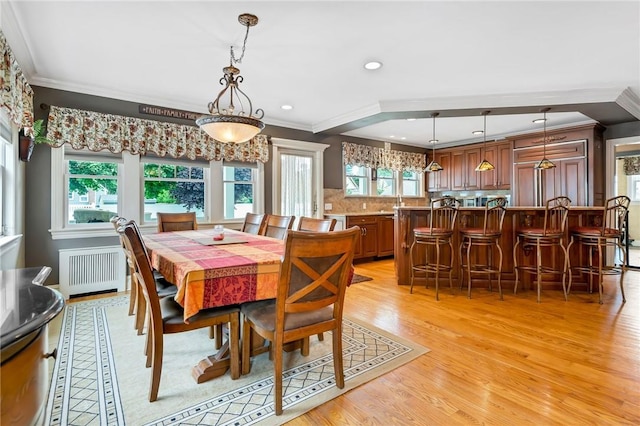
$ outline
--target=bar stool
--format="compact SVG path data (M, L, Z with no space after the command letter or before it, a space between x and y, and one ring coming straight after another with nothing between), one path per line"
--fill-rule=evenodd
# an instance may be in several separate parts
M507 201L505 197L497 197L488 200L485 207L483 227L479 228L464 228L460 229L461 244L460 245L460 266L461 270L460 287L461 289L464 282L464 271L466 270L468 281L468 298L471 298L471 282L472 273L479 274L487 274L489 281L489 288L491 292L491 278L492 274L497 274L498 285L500 296L500 300L503 300L501 284L501 277L503 254L499 243L502 233L502 228L506 207ZM471 264L471 253L472 247L486 247L486 263ZM494 247L498 251L499 259L496 265L494 265L493 258L493 251ZM462 256L464 251L467 256Z
M410 293L412 293L416 273L424 273L426 282L430 273L435 274L436 300L439 300L439 272L448 272L450 288L453 292L452 278L454 250L452 242L459 203L454 197L444 197L432 200L428 227L418 227L413 229L414 241L410 247L411 269L411 276ZM415 260L417 248L424 245L424 264ZM449 246L449 264L444 263L444 259L441 255L441 246ZM435 249L435 256L431 254L433 249Z
M598 275L599 303L603 304L603 275L620 275L620 286L623 304L626 302L623 285L624 274L626 269L626 255L622 241L625 234L625 223L630 201L628 196L616 196L606 201L601 220L593 226L581 226L570 229L571 240L567 248L568 252L575 242L588 249L588 265L582 264L582 253L580 265L576 265L573 269L589 275L589 291L592 292L593 275ZM614 260L614 265L606 265L606 257L607 247L618 248L622 255L621 264L616 265ZM593 264L594 253L597 249L597 265ZM570 293L571 281L567 292Z
M569 273L569 283L571 283L571 275L568 252L562 243L566 229L568 211L571 201L568 197L560 196L551 199L546 202L546 206L543 227L523 229L518 231L513 251L515 277L514 294L517 294L519 271L528 272L537 276L537 302L540 303L542 278L542 274L561 274L565 302L567 299L566 274ZM551 266L543 265L543 248L550 250L554 247L559 247L562 251L563 256L562 269ZM525 255L535 251L536 264L531 266L523 265L518 266L518 247L520 243ZM554 252L545 251L546 257L550 259L552 264L556 262Z

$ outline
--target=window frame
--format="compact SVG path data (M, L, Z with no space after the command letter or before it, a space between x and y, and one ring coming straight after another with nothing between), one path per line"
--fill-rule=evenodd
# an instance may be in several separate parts
M368 193L363 195L347 194L346 188L347 176L347 164L343 164L343 192L345 198L361 198L365 197L370 198L394 198L399 196L403 198L424 198L425 186L425 174L422 172L416 172L416 179L411 181L415 181L418 187L416 195L408 195L404 194L403 187L404 179L402 171L392 170L394 183L393 195L377 195L377 183L380 178L379 173L380 168L374 169L370 167L361 166L367 171L367 176L368 180L367 184L368 188Z
M243 219L224 219L223 205L214 201L222 199L223 190L222 175L223 161L193 161L182 159L166 158L149 155L144 157L125 151L119 154L104 151L91 154L97 157L121 158L118 187L118 198L123 200L118 202L118 215L137 222L143 231L151 231L156 229L156 221L144 223L144 181L142 171L143 162L159 163L165 161L175 162L193 166L199 163L205 167L204 178L209 184L205 183L205 212L207 217L203 220L198 219L198 224L204 228L217 224L233 227L242 223ZM65 226L64 208L68 198L68 185L64 182L65 158L65 149L72 149L66 145L63 148L51 148L51 227L50 232L53 240L104 237L111 237L115 236L113 226L109 223L90 224L92 226ZM237 162L238 165L256 167L254 188L255 194L254 205L258 213L264 213L264 189L265 185L264 164L260 162L254 163Z

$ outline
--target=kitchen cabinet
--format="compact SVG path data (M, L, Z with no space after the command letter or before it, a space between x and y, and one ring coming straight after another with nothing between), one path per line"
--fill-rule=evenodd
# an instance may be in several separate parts
M480 185L479 173L474 170L481 161L481 149L479 145L475 147L452 152L451 157L451 190L469 190L478 189Z
M367 215L363 216L348 216L346 219L346 224L347 228L358 225L361 230L360 238L356 246L356 250L354 255L354 259L377 256L377 239L378 241L377 232L378 224L377 217L373 215Z
M378 216L378 239L377 256L381 257L384 256L389 256L394 254L394 216Z
M507 141L491 144L487 144L486 150L483 150L482 157L494 165L495 169L490 171L480 173L481 183L481 188L488 190L509 190L511 187L512 169L513 167L511 142Z
M538 170L533 167L544 156L544 150L541 146L524 149L516 149L514 153L514 188L518 189L512 193L514 205L523 206L545 206L546 200L562 195L570 198L573 206L580 206L589 205L586 148L586 140L547 146L546 153L547 158L554 162L555 168L544 170Z
M599 206L604 204L606 194L604 177L605 161L603 134L604 128L596 123L587 125L547 131L546 150L546 157L555 163L556 168L543 171L536 171L532 168L541 160L545 151L542 133L515 136L509 138L513 143L513 159L514 167L512 193L513 206L537 205L542 206L546 200L561 195L568 196L572 201L572 206Z
M451 189L450 183L451 163L451 151L436 151L435 156L436 160L443 168L443 170L436 172L427 172L428 184L428 191L433 192L447 190ZM429 158L428 163L432 160Z

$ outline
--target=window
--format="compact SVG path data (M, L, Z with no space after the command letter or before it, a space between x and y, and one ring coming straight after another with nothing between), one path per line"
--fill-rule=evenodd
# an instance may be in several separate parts
M629 175L627 178L627 194L632 202L640 202L640 175Z
M369 196L369 183L370 179L369 174L369 168L353 165L345 165L346 176L345 183L345 191L347 196Z
M402 187L401 194L406 197L419 197L422 191L423 173L414 172L408 171L402 171Z
M385 168L372 169L365 167L353 165L345 165L345 196L367 196L394 197L398 195L405 197L421 197L423 192L424 174L420 172L406 171L400 172Z
M396 196L396 186L395 173L390 169L382 168L378 168L377 171L376 191L378 196Z
M157 217L157 212L164 212L175 213L192 211L196 213L196 218L205 219L205 192L204 167L161 162L152 163L143 162L144 200L144 222L155 221Z
M255 197L255 184L256 178L255 167L237 166L223 166L223 179L224 219L244 218L248 212L257 212L254 199Z
M109 222L110 218L118 214L118 163L105 161L93 161L70 159L66 163L66 174L67 192L72 195L67 200L67 224L88 224Z

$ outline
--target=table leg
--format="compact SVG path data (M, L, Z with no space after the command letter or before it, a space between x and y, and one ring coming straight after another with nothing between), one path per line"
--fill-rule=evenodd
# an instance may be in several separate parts
M230 368L229 340L227 339L216 354L208 356L208 357L198 362L198 364L192 368L192 376L196 381L197 383L201 383L223 375ZM240 376L234 377L232 373L232 379L236 379Z

